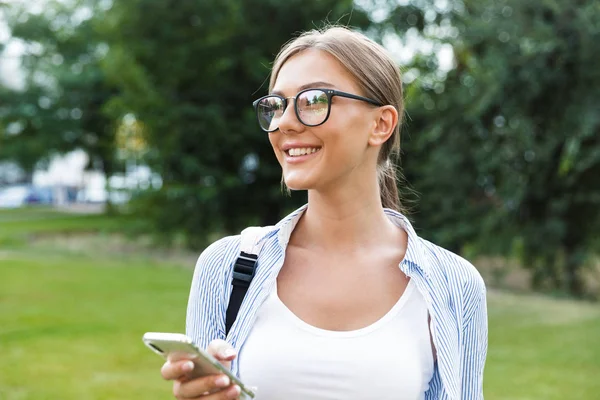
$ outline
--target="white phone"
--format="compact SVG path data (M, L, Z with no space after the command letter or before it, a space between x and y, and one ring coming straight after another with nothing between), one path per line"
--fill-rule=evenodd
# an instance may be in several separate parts
M243 399L256 397L254 391L245 385L234 375L209 354L195 345L190 338L183 334L173 333L148 332L143 335L143 343L155 353L172 360L185 359L190 359L195 363L194 376L196 377L214 374L224 374L228 376L232 382L239 386L241 390L240 398Z

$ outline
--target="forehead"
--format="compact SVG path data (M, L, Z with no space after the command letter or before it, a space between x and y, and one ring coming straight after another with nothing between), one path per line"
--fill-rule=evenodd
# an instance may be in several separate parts
M331 85L319 84L315 86L330 86L337 89L347 91L357 91L358 88L353 77L350 73L335 57L324 51L313 49L309 49L296 54L288 59L280 69L272 91L283 94L287 96L293 96L299 91L316 82L325 82Z

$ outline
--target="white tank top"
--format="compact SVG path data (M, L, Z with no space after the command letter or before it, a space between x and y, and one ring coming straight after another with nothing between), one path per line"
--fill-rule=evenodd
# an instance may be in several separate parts
M307 324L288 309L279 298L275 288L258 310L256 320L248 337L239 354L239 368L240 378L246 385L256 387L256 400L323 400L327 399L380 400L423 400L433 373L433 358L428 323L428 310L424 299L411 280L399 300L385 316L369 326L354 331L329 331Z

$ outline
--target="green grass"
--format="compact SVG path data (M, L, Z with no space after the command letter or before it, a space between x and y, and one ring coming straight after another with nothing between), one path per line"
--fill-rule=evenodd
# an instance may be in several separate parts
M110 251L110 246L102 246L106 236L83 236L75 245L61 246L61 240L30 240L42 233L47 236L52 232L83 232L113 230L120 226L118 219L99 216L72 216L46 210L0 211L0 400L40 399L63 400L78 399L171 399L171 385L160 378L159 371L162 360L142 346L141 335L148 330L180 332L184 330L185 310L192 271L190 262L177 261L146 249ZM490 290L488 302L490 334L488 358L485 376L485 392L487 400L516 399L597 399L600 391L600 305L534 296L516 295ZM22 239L10 241L16 235Z
M600 309L599 304L589 304L572 301L551 299L537 296L511 295L492 291L488 297L489 330L489 346L485 377L485 391L487 399L598 399L600 391Z
M28 238L35 236L60 233L81 232L105 232L118 231L129 221L124 217L110 217L102 215L85 215L71 214L41 207L26 208L13 210L0 210L0 246L12 246L26 244Z

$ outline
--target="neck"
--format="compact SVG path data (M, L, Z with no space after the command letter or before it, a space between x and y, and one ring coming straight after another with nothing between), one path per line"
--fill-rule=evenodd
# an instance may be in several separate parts
M353 251L372 244L381 244L396 238L398 230L384 213L376 180L372 180L370 188L368 183L350 188L346 185L337 190L310 190L308 194L308 207L295 230L296 238L299 245L327 251Z

